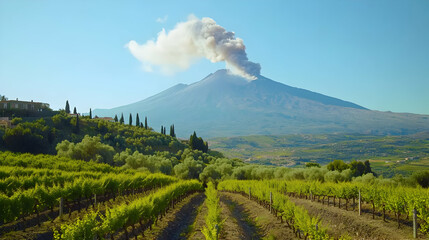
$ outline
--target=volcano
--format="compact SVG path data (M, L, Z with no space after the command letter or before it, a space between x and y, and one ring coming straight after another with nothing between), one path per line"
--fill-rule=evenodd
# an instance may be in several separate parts
M232 74L227 70L218 70L199 81L189 85L179 84L144 100L120 107L109 109L95 109L92 114L100 116L111 116L124 114L125 117L139 113L140 119L147 115L149 126L157 130L163 125L167 127L174 123L176 134L180 137L187 137L195 130L199 136L208 137L251 135L270 135L304 133L308 134L315 133L356 133L385 135L390 134L397 135L414 133L424 131L429 131L429 115L385 112L370 110L356 104L310 91L289 86L272 80L260 75L253 81Z

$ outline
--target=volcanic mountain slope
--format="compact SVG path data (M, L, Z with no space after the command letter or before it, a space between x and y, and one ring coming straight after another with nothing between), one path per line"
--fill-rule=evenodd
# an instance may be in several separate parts
M406 134L429 130L429 115L372 111L356 104L306 90L288 86L259 75L256 80L250 81L238 76L230 74L228 70L219 70L200 81L189 85L179 84L151 97L135 103L111 109L94 109L94 114L100 116L112 116L123 113L125 117L139 113L140 117L148 116L149 125L157 130L161 125L168 126L175 124L176 133L181 137L186 137L195 131L204 137L229 136L263 134L318 133L330 133L347 132L373 134Z

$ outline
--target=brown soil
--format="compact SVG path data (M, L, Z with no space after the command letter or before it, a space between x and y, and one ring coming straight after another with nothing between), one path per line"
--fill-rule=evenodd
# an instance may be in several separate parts
M189 240L195 240L206 239L201 231L205 225L205 218L207 214L207 208L206 204L202 204L198 209L198 213L192 226L192 232L190 235Z
M240 204L237 200L223 194L222 194L220 203L222 210L222 216L225 220L222 231L221 232L220 239L234 240L239 239L261 239L263 234L260 228L257 227L255 222L250 215L250 213L243 205L245 204Z
M145 231L145 237L143 238L140 233L137 239L151 239L166 240L187 239L191 233L193 224L194 223L198 213L199 206L201 206L205 199L205 195L202 193L194 193L187 197L176 205L174 209L170 209L167 213L162 219L158 221L156 225L153 225L152 230L149 229Z
M359 217L357 210L353 211L349 207L349 211L338 208L338 203L335 208L332 204L328 206L318 202L309 200L290 197L290 200L294 202L296 205L301 206L308 210L309 214L313 216L320 216L323 225L328 226L328 234L337 238L343 235L347 235L354 239L384 239L388 240L403 239L413 239L412 229L408 226L403 225L398 229L397 221L387 219L385 222L381 216L377 216L372 220L372 212L366 211ZM418 234L419 239L426 239L422 233Z
M220 195L222 206L222 217L226 219L223 227L223 231L221 235L221 239L293 239L297 239L292 230L287 227L285 223L282 223L266 209L255 202L239 194L233 193L221 192Z

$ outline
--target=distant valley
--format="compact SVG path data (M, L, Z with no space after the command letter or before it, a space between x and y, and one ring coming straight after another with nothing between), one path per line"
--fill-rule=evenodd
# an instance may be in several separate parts
M379 136L355 134L324 134L316 135L302 134L267 136L255 136L214 138L209 141L211 148L224 153L227 157L242 159L247 162L270 165L296 167L304 167L306 162L316 162L324 165L334 160L339 159L347 162L353 160L369 160L374 171L386 177L392 177L398 173L405 175L409 175L415 171L429 169L429 132L405 136Z

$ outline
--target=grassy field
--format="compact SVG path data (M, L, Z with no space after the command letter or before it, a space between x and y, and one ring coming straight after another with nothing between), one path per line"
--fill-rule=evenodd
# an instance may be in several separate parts
M417 170L429 170L429 133L419 133L419 134L403 136L382 136L351 134L298 135L266 136L252 136L221 138L214 138L209 141L210 148L224 153L226 157L243 159L247 162L281 166L296 167L301 167L308 162L317 162L323 165L328 163L336 159L340 159L347 162L353 160L369 160L373 169L379 174L391 177L398 173L407 175Z

